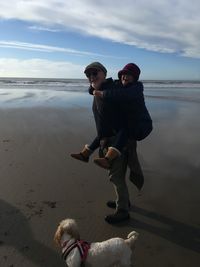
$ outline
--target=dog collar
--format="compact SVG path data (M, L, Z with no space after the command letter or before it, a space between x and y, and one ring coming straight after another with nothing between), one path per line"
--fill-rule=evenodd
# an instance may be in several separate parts
M64 244L65 242L63 243L63 247L62 257L65 261L66 259L72 250L77 247L79 251L81 258L81 262L84 262L85 261L87 257L88 251L90 248L90 244L85 241L81 240L77 240L70 245L66 247L66 249L63 248L66 246L67 245L68 241L65 241L67 242L64 247Z

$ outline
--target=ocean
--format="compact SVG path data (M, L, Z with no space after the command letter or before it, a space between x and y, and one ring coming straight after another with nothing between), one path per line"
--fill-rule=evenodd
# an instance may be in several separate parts
M91 97L88 93L88 81L85 79L56 79L34 78L0 78L0 108L10 107L30 107L42 105L64 107L67 105L81 105L88 106L91 102ZM161 99L181 101L200 102L200 81L195 81L161 80L163 81L155 80L147 80L143 81L144 86L144 91L145 99L151 101L151 99Z

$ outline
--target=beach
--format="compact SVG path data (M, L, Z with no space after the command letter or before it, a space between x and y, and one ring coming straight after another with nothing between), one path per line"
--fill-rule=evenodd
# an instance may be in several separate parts
M144 187L140 193L129 181L127 172L127 181L131 200L130 221L114 225L107 224L104 220L105 215L114 212L106 206L107 200L114 199L115 195L112 185L109 181L107 171L95 166L91 158L89 163L78 162L70 157L70 153L79 151L83 145L90 142L96 133L94 121L91 109L92 97L84 92L68 92L61 90L23 89L15 95L14 89L6 90L0 89L1 98L0 103L0 167L1 171L0 202L0 267L47 267L66 266L61 257L61 251L54 245L53 238L58 223L65 218L75 218L80 228L81 238L89 242L100 241L117 236L124 238L133 230L137 231L139 235L134 251L133 262L135 267L198 267L200 262L200 215L199 210L200 196L199 192L200 184L200 160L199 156L200 146L200 120L199 116L200 106L200 89L193 88L189 90L176 88L163 90L146 91L146 103L153 119L154 129L151 135L143 141L138 143L138 155L144 172L145 182Z

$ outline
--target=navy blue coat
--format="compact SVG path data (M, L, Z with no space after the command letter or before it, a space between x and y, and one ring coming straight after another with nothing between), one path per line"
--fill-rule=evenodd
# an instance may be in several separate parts
M96 124L97 132L99 137L106 137L114 135L116 132L122 128L126 129L130 138L134 138L136 140L141 140L148 136L152 129L152 121L148 111L145 104L143 92L143 84L140 82L136 82L125 87L118 81L114 81L109 77L102 85L101 89L103 92L103 97L99 97L95 96L93 102L93 112ZM89 93L92 94L94 89L91 86L89 89Z
M122 85L119 81L115 81L117 86L103 91L103 100L108 101L119 108L117 114L120 118L119 123L120 123L119 127L123 127L128 130L129 137L135 139L139 141L143 139L149 135L153 128L152 124L152 120L148 111L145 104L144 96L143 91L144 91L142 83L138 81L130 84L126 86L122 86Z

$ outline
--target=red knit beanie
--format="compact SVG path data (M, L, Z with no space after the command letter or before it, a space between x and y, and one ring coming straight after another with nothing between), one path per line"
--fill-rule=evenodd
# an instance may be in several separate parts
M121 79L121 76L124 74L129 74L133 75L136 81L139 79L140 72L141 72L139 67L136 64L132 63L127 63L129 64L125 65L123 69L118 72L118 78Z

